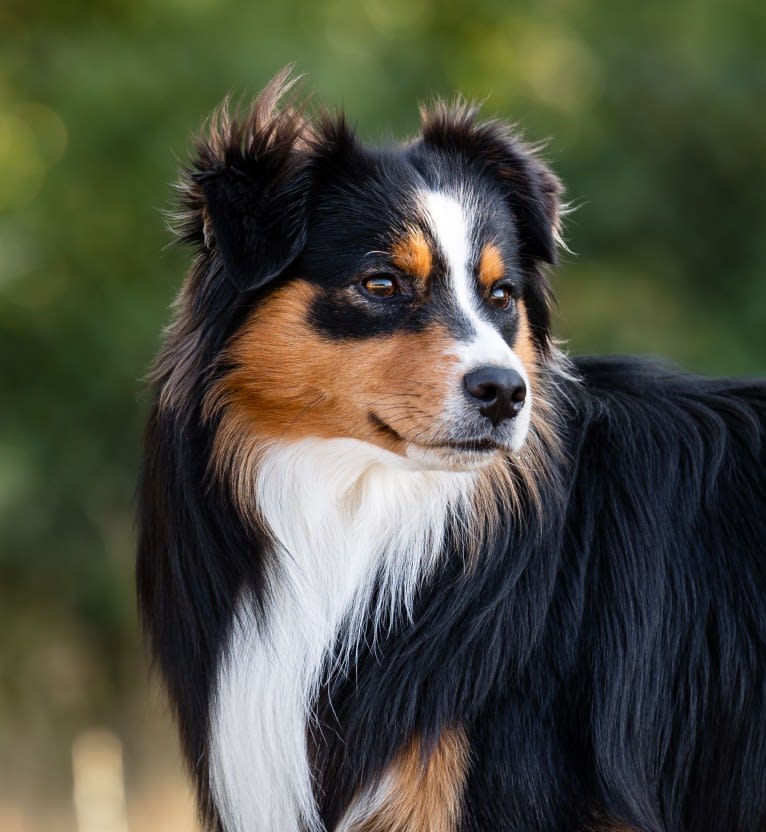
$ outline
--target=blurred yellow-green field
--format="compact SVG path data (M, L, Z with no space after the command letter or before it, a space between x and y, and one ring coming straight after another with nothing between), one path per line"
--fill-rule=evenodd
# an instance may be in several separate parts
M557 329L573 351L628 351L663 355L705 373L765 374L766 362L766 5L756 0L679 0L675 3L580 0L327 0L153 0L5 0L0 7L0 718L0 832L180 832L194 829L194 817L166 707L150 677L137 630L133 584L133 493L148 395L141 384L189 255L170 246L162 211L172 206L172 182L198 125L225 93L252 94L281 66L294 61L322 102L345 107L363 136L371 140L416 132L418 100L459 91L485 102L485 112L515 120L530 139L549 139L547 158L564 179L575 207L565 230L570 249L554 277L560 301Z

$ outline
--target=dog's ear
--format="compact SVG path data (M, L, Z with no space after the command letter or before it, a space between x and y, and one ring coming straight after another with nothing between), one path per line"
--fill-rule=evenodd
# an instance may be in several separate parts
M555 263L560 236L560 199L563 189L559 180L538 157L539 147L527 145L516 136L510 126L498 121L477 122L478 108L459 101L450 106L439 101L431 110L421 109L423 142L429 146L460 154L470 163L477 164L491 174L500 185L515 220L519 233L522 258L531 265L535 262Z
M281 274L297 257L305 244L309 179L304 137L307 127L302 114L303 107L294 100L283 103L295 82L287 68L271 81L244 115L232 114L227 102L212 116L207 133L196 142L197 155L182 185L184 210L181 216L181 236L184 241L194 242L203 250L220 257L225 275L241 291L257 289Z
M241 291L257 289L280 275L300 254L306 239L306 210L307 176L297 171L288 177L270 175L258 165L246 167L232 166L200 179L206 199L208 244L215 246L223 262L225 274Z

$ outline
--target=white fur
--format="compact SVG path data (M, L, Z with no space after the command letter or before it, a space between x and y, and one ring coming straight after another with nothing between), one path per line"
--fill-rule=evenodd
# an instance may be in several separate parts
M515 418L512 445L514 452L524 443L531 419L532 396L528 375L523 363L508 345L494 326L484 316L470 271L471 247L470 204L470 197L464 194L459 196L436 191L428 191L421 194L421 201L430 222L432 231L447 261L449 277L454 296L472 331L471 339L458 345L456 350L459 360L456 370L455 393L455 407L462 406L462 379L465 374L479 367L489 365L513 369L520 374L527 387L527 394L523 408ZM460 416L452 412L448 417L453 421Z
M306 745L309 710L324 668L349 661L366 615L372 614L376 628L390 626L398 614L409 614L419 583L434 567L447 525L466 507L475 477L464 457L455 462L456 471L447 471L442 453L409 445L406 459L356 439L308 440L273 445L262 454L254 475L253 500L277 542L265 611L257 617L254 599L245 594L240 600L228 648L222 660L211 708L210 776L213 793L227 832L294 832L319 829ZM453 386L455 393L444 423L459 421L463 403L462 378L466 372L486 364L514 368L530 386L523 364L485 317L470 274L470 210L465 197L429 191L422 195L422 203L447 262L454 295L471 328L471 338L456 345L458 359ZM385 781L370 789L344 819L344 829L359 814L384 801L389 785ZM521 447L529 425L531 398L529 392L523 409L514 422L513 448ZM370 611L371 595L377 577L383 585L376 608ZM340 654L330 655L340 636Z
M345 649L333 660L347 662L367 611L376 574L381 576L385 590L373 615L378 627L389 626L396 615L409 612L419 582L435 565L447 524L467 501L475 475L469 472L413 470L412 463L366 443L349 439L311 440L272 446L260 459L253 495L279 546L263 621L256 620L252 598L242 596L230 644L220 670L211 711L210 773L213 792L227 832L293 832L319 829L306 748L306 728L310 717L309 708L330 650L341 633Z
M348 832L364 820L373 816L382 809L391 798L395 796L395 790L397 786L396 779L389 773L385 773L381 780L375 782L363 790L361 794L353 800L339 822L335 832Z

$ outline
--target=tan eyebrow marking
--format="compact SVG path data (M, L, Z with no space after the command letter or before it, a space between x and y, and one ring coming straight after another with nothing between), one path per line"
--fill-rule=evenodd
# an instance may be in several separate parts
M391 251L392 260L399 269L422 280L427 280L432 270L433 257L431 249L422 231L416 228L410 228L404 236L393 244Z
M505 274L505 265L499 248L493 244L488 244L483 249L480 257L479 266L479 281L488 289Z

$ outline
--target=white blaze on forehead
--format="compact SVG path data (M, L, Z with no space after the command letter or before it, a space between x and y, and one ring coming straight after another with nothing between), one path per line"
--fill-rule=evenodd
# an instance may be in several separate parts
M499 331L483 315L483 300L479 297L473 274L471 243L472 230L470 198L437 191L425 191L419 197L436 242L446 261L447 278L457 305L470 327L470 333L466 339L456 344L455 352L459 358L455 388L456 396L450 408L450 418L459 419L462 406L462 378L467 372L486 365L505 367L516 370L525 382L527 393L523 408L514 421L512 448L517 451L523 442L531 421L532 397L528 373L523 363L502 337Z
M471 259L471 236L470 207L451 194L428 190L422 194L421 199L430 224L431 230L446 261L448 279L456 302L471 328L471 334L458 350L464 367L469 369L486 364L511 367L521 373L526 381L527 375L521 362L494 327L482 316L481 303L473 278Z
M452 281L454 293L460 309L471 321L473 314L472 292L468 279L468 271L471 257L470 234L471 230L462 206L457 199L442 192L428 191L422 197L424 206L430 222L431 230L445 258L448 272L448 278Z

